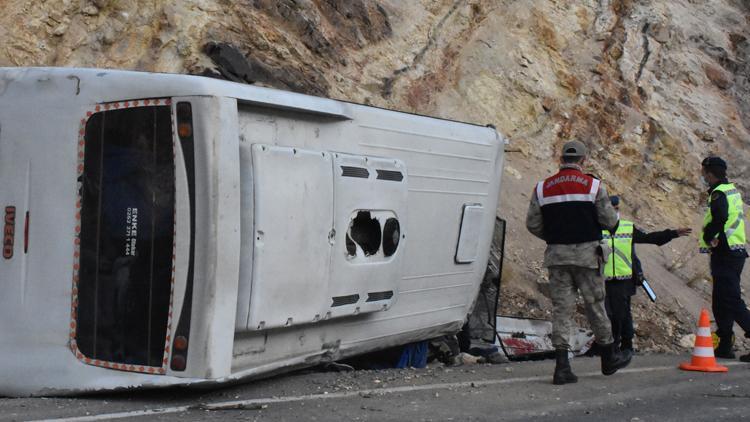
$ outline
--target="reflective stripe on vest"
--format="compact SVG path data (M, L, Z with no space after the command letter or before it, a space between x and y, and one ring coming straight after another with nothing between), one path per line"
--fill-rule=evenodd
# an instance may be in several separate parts
M609 257L604 269L604 277L608 280L622 280L631 279L633 274L632 253L634 226L632 222L621 219L614 234L607 230L602 230L603 239L609 242L613 252Z
M559 176L560 179L568 178L577 180L582 185L591 186L586 188L586 192L561 194L555 195L549 195L545 196L545 181L539 182L536 187L537 197L540 206L543 206L551 204L567 202L588 202L595 203L600 184L600 180L590 177L576 176L572 175L570 176Z
M713 219L710 208L712 192L720 191L724 193L727 199L728 205L728 217L724 227L724 231L728 245L731 250L739 250L745 248L746 241L744 209L744 204L740 193L732 183L718 185L709 195L708 204L708 208L704 217L703 227L705 228ZM699 246L701 254L710 252L710 247L704 242L702 234L699 238Z

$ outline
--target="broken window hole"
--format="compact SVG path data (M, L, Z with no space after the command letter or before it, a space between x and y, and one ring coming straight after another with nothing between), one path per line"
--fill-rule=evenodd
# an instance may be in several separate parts
M382 242L384 255L387 257L392 256L396 251L398 247L399 241L401 236L400 229L400 224L396 218L388 218L384 226L383 233L383 240Z
M347 233L345 242L347 251L347 254L351 257L357 256L356 255L356 245L348 233Z
M356 256L356 246L360 247L366 256L370 256L376 254L380 248L381 240L381 230L379 221L371 216L370 211L359 211L354 219L351 220L346 238L346 246L349 256Z

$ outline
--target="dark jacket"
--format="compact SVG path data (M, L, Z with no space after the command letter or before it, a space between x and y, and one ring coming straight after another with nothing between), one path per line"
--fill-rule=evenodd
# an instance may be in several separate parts
M539 183L536 190L537 200L540 206L544 223L544 238L547 244L569 245L602 240L602 235L596 205L596 198L599 191L600 181L583 173L577 168L562 167L558 173Z
M663 245L680 236L679 235L676 230L669 229L655 232L647 233L640 230L636 227L634 227L633 243L648 244L653 244L659 246Z

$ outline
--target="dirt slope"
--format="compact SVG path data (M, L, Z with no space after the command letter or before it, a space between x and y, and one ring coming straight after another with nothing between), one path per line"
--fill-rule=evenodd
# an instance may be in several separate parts
M509 224L504 311L545 315L550 305L544 293L546 276L540 266L543 245L526 232L523 219L533 183L555 169L555 153L564 140L579 136L593 149L592 170L602 178L612 192L624 196L624 214L645 230L683 225L699 228L703 200L697 174L701 157L711 152L729 157L730 175L748 198L750 194L750 4L743 0L694 1L620 0L409 0L187 0L176 2L157 0L57 0L37 1L5 0L0 18L0 66L89 66L200 74L222 74L209 45L226 45L245 60L242 69L229 72L234 79L292 90L472 122L495 124L511 141L499 213ZM692 329L699 307L707 305L709 276L705 257L697 256L694 239L681 239L663 248L639 247L647 272L660 298L657 306L635 299L640 347L653 350L674 350Z

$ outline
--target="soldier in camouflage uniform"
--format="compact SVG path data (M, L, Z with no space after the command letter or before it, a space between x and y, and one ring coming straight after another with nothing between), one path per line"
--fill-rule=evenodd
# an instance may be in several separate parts
M572 372L568 358L571 322L578 290L584 298L586 315L594 332L596 341L602 348L602 374L609 375L628 365L631 356L623 356L614 345L610 322L607 316L604 303L605 293L602 269L610 250L602 241L601 229L614 227L618 219L603 185L599 180L582 172L582 165L585 161L586 147L579 141L566 142L563 148L561 169L558 173L537 184L529 205L526 224L529 231L547 243L544 265L549 271L551 297L554 306L553 317L553 344L556 350L556 364L553 380L554 384L574 383L578 379Z

